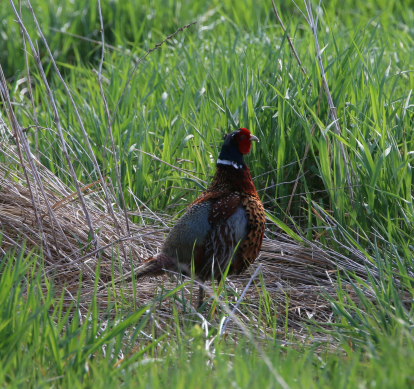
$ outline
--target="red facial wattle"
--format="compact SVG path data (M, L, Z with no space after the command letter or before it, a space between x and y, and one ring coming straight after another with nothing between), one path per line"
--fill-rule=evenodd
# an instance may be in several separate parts
M247 154L250 152L251 148L251 142L250 140L251 134L249 130L245 128L241 128L238 134L237 135L238 145L239 151L243 154Z

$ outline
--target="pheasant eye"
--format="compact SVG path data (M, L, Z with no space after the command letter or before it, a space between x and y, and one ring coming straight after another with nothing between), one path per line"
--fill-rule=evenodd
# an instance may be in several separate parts
M246 137L243 135L239 138L242 140Z

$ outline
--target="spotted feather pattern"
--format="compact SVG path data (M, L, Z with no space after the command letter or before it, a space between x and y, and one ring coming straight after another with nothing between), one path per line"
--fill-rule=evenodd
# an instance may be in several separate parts
M209 188L208 190L202 193L192 202L188 208L191 208L194 204L198 204L212 200L218 199L223 197L226 196L232 192L230 190L225 188L217 190L212 190Z
M196 272L202 279L210 279L214 260L218 266L214 272L214 278L219 278L226 268L230 259L232 260L228 274L239 274L255 261L260 252L265 229L265 218L264 209L253 183L248 167L245 165L243 169L237 170L230 166L222 166L218 167L211 187L197 198L194 203L201 203L205 201L214 201L208 220L213 228L206 245L203 258L197 263ZM244 208L247 222L245 226L245 231L240 242L235 240L236 235L240 238L240 234L236 233L234 225L231 218L239 208ZM239 247L235 253L234 250L238 243Z
M239 203L231 216L225 219L220 211L220 218L216 217L212 226L211 232L205 242L203 260L196 264L196 273L202 280L211 279L212 275L216 279L220 279L222 274L225 272L229 262L239 257L240 250L238 247L244 240L246 236L247 219L245 210Z
M221 222L226 220L235 213L237 209L240 202L240 194L237 192L233 192L229 194L221 197L217 199L213 205L209 215L208 221L212 224L217 224Z
M242 198L242 205L246 210L246 215L248 219L247 226L247 233L245 238L240 245L240 258L235 259L232 263L231 270L232 273L239 274L255 261L259 254L264 235L265 227L265 215L263 206L258 196L246 196Z

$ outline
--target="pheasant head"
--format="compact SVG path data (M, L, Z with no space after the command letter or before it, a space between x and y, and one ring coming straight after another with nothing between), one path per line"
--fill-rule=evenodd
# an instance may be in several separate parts
M217 168L209 191L216 191L229 190L247 194L257 196L257 193L251 177L249 169L244 160L244 156L251 151L251 141L259 141L257 137L251 134L249 130L245 128L240 128L238 130L226 135L217 162Z
M243 157L250 152L251 148L251 141L260 141L257 137L251 134L249 130L245 128L241 128L236 131L225 135L224 140L221 151L219 157L217 161L217 165L229 165L236 169L242 169L245 165Z

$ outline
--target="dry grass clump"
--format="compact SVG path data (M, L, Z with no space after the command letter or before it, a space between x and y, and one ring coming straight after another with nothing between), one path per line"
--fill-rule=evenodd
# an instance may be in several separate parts
M11 137L3 136L0 153L4 162L0 162L0 220L3 230L3 239L0 246L3 251L20 244L22 238L27 240L27 251L35 247L42 247L46 265L54 269L65 278L71 278L81 270L87 275L94 274L97 258L101 258L101 276L104 278L112 275L110 263L113 255L119 253L123 268L130 271L130 256L137 263L150 255L158 248L163 235L162 227L130 225L131 237L126 234L125 218L116 211L115 223L107 211L107 204L103 198L101 184L97 182L81 187L96 234L96 241L91 240L88 227L76 192L74 192L57 177L36 160L37 169L42 181L44 196L40 191L28 164L24 159L30 181L26 181L16 146L10 141ZM47 250L43 241L36 216L35 209L40 217ZM3 134L10 134L4 122L0 119ZM35 206L31 200L29 186L35 194ZM115 275L119 275L119 271L115 268ZM107 185L112 189L110 181Z

